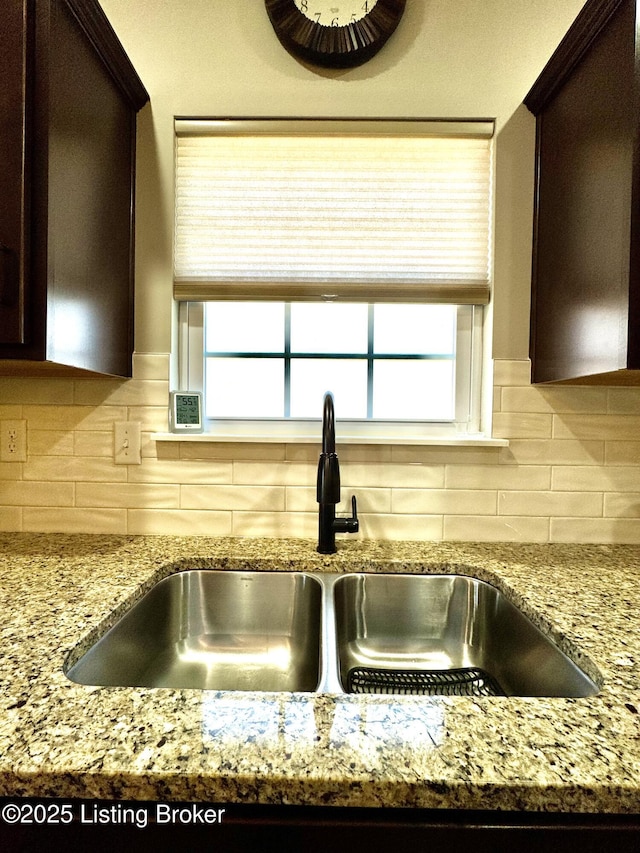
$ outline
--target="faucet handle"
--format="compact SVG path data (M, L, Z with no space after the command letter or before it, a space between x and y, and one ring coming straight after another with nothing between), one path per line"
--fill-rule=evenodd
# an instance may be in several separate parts
M335 532L355 533L359 531L359 521L357 515L357 505L356 496L352 495L351 501L352 505L352 513L351 517L343 518L336 518L334 521L334 528Z
M340 472L338 458L335 453L321 453L319 461L317 479L317 502L321 504L338 504L340 501Z

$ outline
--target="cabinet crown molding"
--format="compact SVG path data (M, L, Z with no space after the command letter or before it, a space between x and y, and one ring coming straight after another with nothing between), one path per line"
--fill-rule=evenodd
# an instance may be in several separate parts
M150 100L149 96L106 15L97 0L63 0L105 65L123 94L128 100L132 108L137 112Z
M536 117L547 105L571 74L577 65L624 0L588 0L571 27L555 51L525 98L524 103Z

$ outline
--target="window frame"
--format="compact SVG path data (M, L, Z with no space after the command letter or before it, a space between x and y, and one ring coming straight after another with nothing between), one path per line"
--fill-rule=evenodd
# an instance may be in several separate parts
M456 418L452 421L382 420L364 419L340 419L340 412L335 413L340 423L341 439L369 443L456 441L481 434L481 390L482 384L484 311L482 306L459 305L457 326L455 395ZM317 420L321 419L321 401L319 401L318 418L204 418L204 435L214 440L317 440ZM204 302L179 302L178 307L178 377L180 388L205 393Z
M465 303L458 306L459 321L456 354L456 418L453 422L354 420L341 419L339 410L336 417L340 422L340 439L348 443L505 445L506 441L491 439L491 390L492 362L490 349L492 301L470 299L458 300L441 290L432 302ZM380 133L382 128L391 135L415 132L416 128L429 135L454 136L467 134L493 137L494 121L485 119L472 119L455 122L423 119L315 119L311 120L281 119L193 119L176 117L176 132L205 132L216 124L225 129L271 133L275 127L280 133L289 133L298 122L301 131L312 125L337 133L362 132ZM196 281L174 275L177 360L172 362L172 387L204 391L204 327L202 298L237 300L232 283L229 296L219 289L203 297ZM204 434L188 437L194 441L245 441L316 442L321 410L316 418L205 419ZM491 292L493 266L493 226L495 215L495 145L492 141L490 148L491 161L489 261L488 284ZM308 300L310 296L284 292L278 296L280 301ZM397 297L386 301L414 302L414 294L397 290ZM252 299L261 298L250 287L240 298ZM367 301L361 290L354 301ZM351 301L346 291L339 301ZM178 440L175 436L164 436L171 440Z

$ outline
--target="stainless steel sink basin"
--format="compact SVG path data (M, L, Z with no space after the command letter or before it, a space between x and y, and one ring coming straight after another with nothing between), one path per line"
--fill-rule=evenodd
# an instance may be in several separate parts
M334 586L337 651L340 681L346 692L412 693L456 695L500 695L582 697L597 694L598 687L497 589L486 583L469 577L446 575L411 575L357 574L340 577Z
M193 570L169 576L157 584L67 672L69 678L78 683L96 685L275 691L314 691L319 684L322 586L313 576L300 573L275 573Z
M169 576L157 584L66 672L71 681L90 685L189 688L221 690L331 692L433 695L503 695L577 697L597 694L598 687L495 587L474 578L451 575L354 574L342 575L326 573L190 570Z

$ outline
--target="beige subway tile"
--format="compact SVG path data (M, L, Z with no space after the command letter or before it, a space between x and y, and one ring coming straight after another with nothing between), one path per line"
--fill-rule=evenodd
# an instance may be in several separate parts
M195 441L193 442L180 442L180 448L181 458L185 460L204 460L208 459L229 460L262 460L266 462L285 461L285 444L264 442L259 444L248 442L209 442Z
M501 459L507 463L551 465L601 465L604 460L604 441L552 440L527 440L511 439L508 447L501 450Z
M169 381L129 379L125 380L106 378L104 379L76 381L75 386L74 401L77 405L86 406L163 406L168 407L169 393Z
M76 483L76 506L85 507L157 508L178 509L180 505L180 487L176 485L143 484L121 483L116 484L110 483Z
M492 515L496 513L497 495L496 491L470 490L443 490L393 489L392 494L392 509L394 513L407 514L439 514Z
M81 430L77 430L73 433L74 445L74 456L80 456L114 459L114 434L113 429L100 431L94 430L89 431Z
M321 449L320 439L317 444L313 443L286 444L284 450L284 459L289 462L304 464L313 464L317 465ZM343 447L339 447L340 455L342 461Z
M477 517L469 516L444 516L444 539L452 541L467 541L490 542L494 541L525 542L533 542L542 543L548 541L549 533L549 518L502 516L489 517L481 516Z
M96 407L80 406L54 405L56 406L24 406L23 412L29 423L29 428L67 431L77 429L102 431L107 430L112 430L114 421L122 421L127 420L127 407L112 407L100 406Z
M23 528L22 523L22 508L11 506L0 506L0 532L22 532Z
M608 441L605 445L605 460L608 465L640 465L640 440L636 441Z
M133 356L133 378L136 380L163 380L168 381L170 372L170 353L139 353L135 352Z
M261 462L235 461L233 465L233 483L239 485L243 484L250 485L300 485L315 484L317 473L317 466L302 463L284 462L265 463Z
M640 544L640 519L611 519L607 518L591 519L565 518L553 518L550 522L550 541L564 543L591 544L606 544L610 543L627 544Z
M216 462L186 461L179 459L149 459L143 458L141 465L129 465L128 480L133 483L159 483L193 485L231 484L233 468L231 462Z
M28 452L29 456L33 455L42 456L70 456L74 454L74 433L70 431L63 431L32 429L28 429Z
M181 489L181 509L237 510L254 511L283 511L285 507L285 489L281 486L238 486L232 485L206 486L197 486L183 485Z
M444 487L445 478L445 469L442 465L402 464L395 464L361 465L346 465L341 467L341 478L344 483L349 482L352 488L394 488L411 487L429 489Z
M640 416L610 415L554 415L553 437L563 439L576 438L580 439L621 440L631 440L636 439L640 433Z
M493 421L493 434L495 438L522 439L528 438L535 439L547 439L552 437L552 423L553 415L545 413L527 413L499 412L494 414Z
M0 402L0 420L18 420L23 418L23 409L21 405L7 405ZM2 385L2 379L0 376L0 401L4 400Z
M622 388L608 388L608 411L613 414L632 415L640 416L640 388L635 387Z
M153 433L145 430L139 420L141 432L140 436L141 444L141 457L148 459L157 459L157 445Z
M313 540L317 535L317 516L312 513L296 512L256 512L234 511L232 515L233 519L232 535L245 538L252 537L279 538L307 538Z
M285 490L285 511L289 513L315 513L317 517L318 510L318 506L316 498L316 489L311 487L307 487L287 486Z
M148 432L150 436L156 433L166 433L168 429L168 405L154 406L149 406L137 405L128 407L128 414L126 419L139 422L143 432ZM153 438L154 443L157 440Z
M392 490L385 488L358 488L347 483L342 484L341 494L342 500L336 509L338 515L350 516L352 508L351 499L354 494L356 498L358 514L365 513L370 515L378 513L384 514L392 512Z
M152 433L141 431L140 438L140 452L141 458L155 460L158 458L157 451L157 445ZM173 458L179 458L177 456Z
M109 405L109 398L116 390L132 381L131 379L104 375L106 376L93 377L89 378L79 377L73 380L73 403L78 406L85 406L96 407Z
M23 463L18 463L2 462L0 465L0 481L15 481L22 480L23 476L23 470L24 466Z
M640 491L636 492L618 493L609 493L604 495L604 516L614 518L640 518ZM637 487L640 489L640 480Z
M566 466L552 468L552 489L559 491L578 491L623 492L634 491L638 486L638 470L632 467L611 466L599 467Z
M498 513L502 515L523 516L541 516L601 517L603 506L602 494L594 492L583 493L575 492L521 491L505 491L498 494Z
M340 444L338 436L338 445L337 449L341 464L387 464L392 461L393 446L386 444ZM317 458L319 447L315 450Z
M154 509L128 509L127 514L127 531L129 535L164 535L187 536L227 536L232 534L231 512Z
M31 377L0 377L0 400L11 400L13 404L32 405L50 404L55 405L69 405L73 403L73 380L48 377L41 378Z
M11 504L17 506L74 506L74 484L69 482L62 483L17 481L10 482L0 481L0 504Z
M360 537L366 539L381 539L395 541L407 540L414 541L440 541L443 537L443 519L441 515L385 514L363 514L360 518Z
M531 372L531 365L529 359L517 360L494 359L493 364L493 384L497 386L526 386L530 384Z
M127 466L116 466L112 460L92 457L48 457L33 457L24 465L24 479L40 481L101 482L122 482L127 480Z
M40 508L27 507L23 508L23 528L25 532L45 532L84 533L110 534L117 535L126 533L126 510L122 509L94 508Z
M180 460L180 444L178 443L158 441L152 441L155 447L155 451L152 455L160 461L176 460Z
M550 488L551 480L551 466L539 465L518 466L510 465L452 465L446 466L445 487L452 489L537 489L546 490Z
M503 412L576 413L603 414L607 412L607 388L575 387L556 387L552 388L536 386L527 387L508 387L502 389L501 407Z

